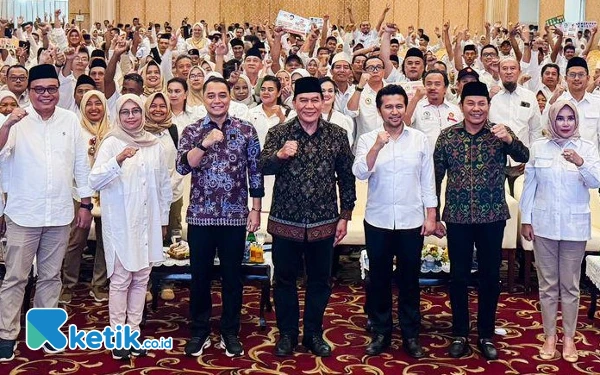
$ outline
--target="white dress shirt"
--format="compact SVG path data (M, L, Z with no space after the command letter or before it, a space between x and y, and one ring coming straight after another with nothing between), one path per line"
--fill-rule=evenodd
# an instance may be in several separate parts
M383 121L377 109L375 100L377 92L372 89L368 83L367 83L360 94L359 105L358 110L355 111L349 110L347 104L343 113L355 119L356 123L356 139L359 139L363 135L375 129L380 129L383 125Z
M206 111L204 106L189 106L187 109L178 114L172 114L171 122L177 126L179 137L181 137L182 132L187 126L196 122L201 118L206 115ZM202 108L202 110L199 109Z
M17 225L29 227L63 226L72 222L74 215L72 187L75 179L77 196L85 198L90 197L95 193L88 185L88 177L90 170L88 158L88 149L83 138L80 124L75 114L61 108L56 107L53 115L47 120L43 120L33 107L25 107L28 115L11 128L8 140L2 151L3 189L9 194L5 212Z
M262 149L264 147L267 133L269 129L275 126L281 122L279 118L275 113L269 117L265 112L261 103L259 105L250 109L248 116L249 120L253 125L257 132L260 144Z
M530 157L525 170L525 182L520 203L521 213L521 223L533 225L534 235L554 240L585 241L591 239L591 222L589 189L595 189L600 187L600 158L595 144L583 139L569 141L562 147L552 140L540 139L533 143L530 149ZM584 163L579 167L565 160L562 155L563 149L573 149L583 158Z
M423 132L427 136L432 154L438 137L442 130L458 123L463 120L463 114L458 106L445 100L442 104L438 105L431 104L426 97L418 102L411 120L412 127Z
M373 168L369 170L367 166L366 157L376 140L379 132L384 131L383 127L378 128L363 135L359 138L352 171L359 180L368 180L368 192L365 216L365 220L374 227L389 229L413 229L423 225L426 215L426 208L436 208L437 202L432 152L426 136L422 132L405 126L403 132L396 140L392 139L379 152Z
M345 93L340 90L338 90L335 95L334 109L338 111L343 112L350 98L353 94L355 90L355 85L353 85L349 84Z
M173 193L173 197L172 201L174 202L183 197L183 182L184 176L180 175L176 170L176 166L177 148L168 130L165 130L156 135L163 147L164 159L167 164Z
M489 113L489 120L493 123L507 125L524 145L528 147L536 140L542 136L542 126L540 118L540 112L535 93L520 86L518 86L512 93L503 88L492 98ZM516 165L521 164L515 162L510 159L510 165Z
M120 167L115 158L128 144L115 137L109 137L104 140L98 152L97 158L89 178L90 187L99 191L102 207L103 238L108 278L113 274L115 261L117 255L126 270L133 272L149 267L151 263L163 260L162 226L168 225L170 205L172 200L172 188L163 148L161 142L149 147L141 147L134 156L124 161Z

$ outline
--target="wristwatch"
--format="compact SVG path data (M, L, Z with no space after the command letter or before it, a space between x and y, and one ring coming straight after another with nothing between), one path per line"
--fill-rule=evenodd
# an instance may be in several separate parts
M209 151L208 150L207 148L202 145L202 142L198 142L196 145L197 148L205 152Z
M86 204L82 203L80 204L80 208L82 208L86 209L90 211L92 211L93 207L94 207L93 203Z

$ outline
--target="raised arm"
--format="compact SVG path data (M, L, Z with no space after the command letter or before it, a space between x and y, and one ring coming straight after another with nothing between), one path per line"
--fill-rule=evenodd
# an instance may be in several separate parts
M563 34L562 30L558 27L556 27L554 33L558 36L557 40L553 45L551 55L551 60L554 64L555 63L558 55L562 47L563 35ZM547 35L547 39L549 44L553 43L553 39L551 34L549 32Z
M391 52L390 49L391 34L395 32L397 28L395 24L387 24L384 28L383 33L381 39L381 44L380 57L384 63L385 69L384 77L387 78L392 73L394 68L391 62L390 57Z
M113 54L107 66L104 78L105 93L105 97L108 99L115 93L116 89L116 84L114 78L116 73L117 65L120 61L122 55L128 50L127 41L123 38L116 36L113 41L114 47Z
M594 26L591 31L590 37L583 52L582 53L582 57L585 58L586 58L588 54L591 50L595 44L594 43L595 37L597 33L597 26Z
M454 53L449 35L450 21L446 21L443 26L442 33L443 40L449 61L453 61L454 57Z
M378 32L379 32L387 14L391 8L392 7L388 4L387 3L379 19L378 20L375 30Z

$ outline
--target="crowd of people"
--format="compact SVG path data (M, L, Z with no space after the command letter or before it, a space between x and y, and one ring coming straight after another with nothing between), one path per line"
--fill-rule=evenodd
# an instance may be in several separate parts
M595 49L596 27L567 38L560 27L484 24L484 35L451 27L449 22L433 28L437 43L423 30L409 26L405 37L394 23L386 23L387 6L374 28L368 20L356 24L349 8L350 25L333 25L325 15L322 29L312 25L305 35L292 34L268 22L209 26L206 22L172 24L96 22L88 31L66 23L57 10L52 20L0 20L0 34L18 40L18 48L0 50L0 153L7 243L4 256L6 275L0 289L0 361L12 361L20 329L19 314L32 262L38 262L34 307L53 307L70 302L93 219L97 244L90 294L99 302L108 301L110 327L126 324L139 331L152 264L162 261L165 239L182 230L182 210L186 216L192 278L190 289L190 339L183 350L187 356L200 356L210 344L212 303L210 271L217 253L221 264L223 310L220 322L220 345L230 357L244 355L239 333L243 286L241 272L246 233L265 225L273 238L274 297L279 335L273 353L282 357L293 355L300 334L297 280L302 260L307 274L302 343L316 356L330 356L331 348L323 336L323 318L331 291L330 278L334 247L345 237L356 199L356 179L369 182L364 228L371 278L367 291L373 338L366 348L367 355L379 355L389 349L392 333L392 282L396 278L399 290L399 317L404 351L415 359L427 355L420 343L419 273L424 236L447 236L450 265L450 297L454 338L448 352L454 359L470 354L467 288L475 246L479 271L477 346L487 360L499 358L493 337L499 289L502 238L509 213L505 197L505 179L513 195L515 178L526 175L520 205L523 238L533 241L539 282L544 338L539 357L546 360L556 357L558 300L562 308L563 358L571 363L579 360L574 340L579 302L580 267L591 229L589 189L600 188L600 64L591 74L587 59ZM145 349L113 349L115 360L147 354ZM273 195L271 208L261 206L265 192ZM46 342L43 349L50 354L62 351ZM269 211L268 223L261 223L261 211ZM444 213L440 213L440 196L445 195ZM190 178L190 191L184 191L184 178ZM183 194L189 195L189 207L183 207ZM167 287L160 295L173 298Z

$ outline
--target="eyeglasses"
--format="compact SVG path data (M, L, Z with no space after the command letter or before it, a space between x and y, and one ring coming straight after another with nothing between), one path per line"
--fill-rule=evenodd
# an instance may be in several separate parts
M132 116L136 117L141 115L142 114L142 110L139 108L135 108L131 110L128 110L124 109L119 111L119 115L124 117L128 117Z
M370 73L376 72L380 71L384 69L384 66L378 65L376 66L369 66L365 67L365 71L369 72Z
M59 88L60 87L53 86L49 86L51 87L36 87L30 88L38 95L42 95L46 92L49 94L55 94L58 92Z
M23 82L27 81L27 76L10 76L12 77L7 77L9 78L11 82Z
M566 74L567 77L573 79L577 78L582 79L586 77L588 73L582 72L577 73L571 72Z
M199 79L204 78L204 75L200 74L190 74L189 77L190 80Z
M497 53L493 52L487 52L489 53L484 53L483 52L482 57L486 58L490 58L497 57L498 55Z
M75 57L74 60L76 62L81 62L86 61L84 62L89 62L89 58L85 57Z

